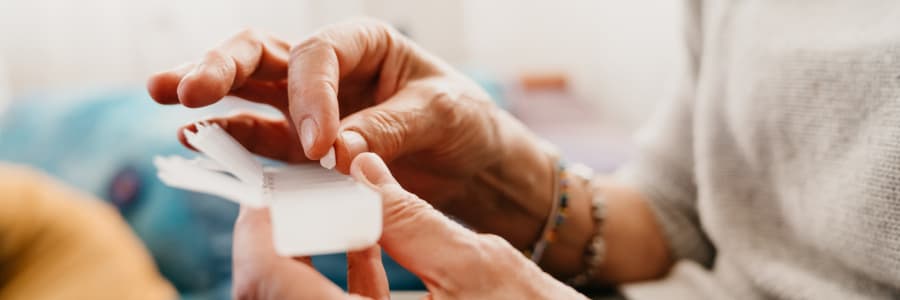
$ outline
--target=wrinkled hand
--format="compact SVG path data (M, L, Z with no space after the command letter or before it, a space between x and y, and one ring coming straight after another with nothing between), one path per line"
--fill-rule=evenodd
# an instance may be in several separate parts
M382 23L370 21L342 24L325 29L290 49L287 43L249 31L241 33L208 53L201 62L158 74L150 80L149 89L153 98L162 103L180 103L189 107L209 106L228 94L271 105L283 112L287 120L270 120L251 115L242 115L215 120L253 152L279 160L294 162L320 159L333 145L337 146L338 168L347 173L352 156L369 151L378 154L391 164L401 181L410 184L409 188L431 199L444 199L451 196L439 194L455 189L433 187L456 185L489 164L498 149L490 114L496 109L480 89L431 57L426 56L404 37Z
M228 94L272 106L284 113L285 119L268 119L248 114L210 120L217 123L249 149L260 155L287 162L301 162L320 159L335 145L338 169L347 173L353 157L362 152L374 152L383 158L405 188L476 228L505 236L519 247L524 247L535 240L550 208L552 163L537 148L529 132L510 116L495 106L481 89L386 25L379 22L366 20L328 27L292 47L286 42L251 31L242 32L211 51L199 62L154 75L147 84L151 95L159 103L198 107L212 104Z
M577 292L543 272L500 237L493 235L477 234L455 223L416 196L402 189L378 155L366 153L357 157L352 163L351 174L358 180L367 184L380 193L383 199L384 226L379 245L400 264L422 279L433 299L584 299ZM352 295L348 295L316 271L310 264L308 259L296 259L277 256L272 247L268 210L244 207L236 224L234 240L234 276L235 297L243 299L338 299L363 297L377 299L389 298L388 287L378 247L348 254L348 290Z

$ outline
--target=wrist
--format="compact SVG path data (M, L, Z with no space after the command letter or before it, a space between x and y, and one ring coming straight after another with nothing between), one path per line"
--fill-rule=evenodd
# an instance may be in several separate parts
M508 222L506 226L501 225L492 227L491 232L502 236L518 249L531 250L540 239L546 228L554 205L558 201L559 181L557 170L559 166L559 159L555 149L535 136L525 127L504 111L498 111L496 118L499 124L503 151L496 163L485 169L479 177L483 179L482 189L500 203L514 203L518 205L517 214L502 212L491 213L491 217L505 215L509 217L499 221ZM572 175L566 190L568 200L565 219L555 230L555 240L548 244L539 263L544 270L561 278L567 278L582 272L584 265L584 252L595 230L592 214L592 199L593 191L588 179Z
M568 278L583 271L585 250L590 241L595 229L594 221L592 215L592 200L593 192L588 178L578 176L568 169L566 179L568 184L565 192L568 200L565 219L555 230L555 240L547 246L545 253L539 263L544 270L560 278Z

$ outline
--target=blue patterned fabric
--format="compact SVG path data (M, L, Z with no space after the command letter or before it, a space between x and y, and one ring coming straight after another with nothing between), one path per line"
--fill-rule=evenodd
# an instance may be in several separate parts
M0 121L0 159L34 166L78 188L92 193L116 206L152 254L162 274L171 281L185 299L230 299L231 257L231 232L238 209L236 205L210 196L168 188L156 179L152 156L163 154L193 155L179 144L176 138L176 130L182 124L198 119L203 115L220 114L235 107L224 104L201 110L189 110L182 107L168 107L157 105L140 89L119 90L88 90L53 93L35 94L16 100ZM314 257L314 263L321 272L340 285L346 285L346 264L343 254ZM392 289L423 289L421 282L391 260L385 261Z

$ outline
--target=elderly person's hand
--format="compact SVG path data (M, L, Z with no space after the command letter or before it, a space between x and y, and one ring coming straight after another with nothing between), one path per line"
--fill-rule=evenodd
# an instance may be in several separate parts
M413 194L403 190L377 155L365 152L352 161L351 173L356 179L369 185L380 193L383 199L384 226L379 245L399 263L422 279L433 299L585 299L579 293L543 272L503 239L494 235L477 234L455 223ZM337 299L363 297L378 299L389 299L388 286L381 261L380 250L376 247L348 254L349 293L356 295L348 295L311 267L308 260L276 256L272 246L268 210L244 207L236 224L234 242L234 276L235 297L243 299Z
M300 162L321 158L335 145L338 169L348 173L351 159L361 152L373 152L385 159L403 187L427 200L437 208L458 218L473 228L502 235L518 248L525 249L536 241L549 213L552 200L554 160L519 122L494 105L487 94L465 77L421 49L390 27L376 21L365 20L328 27L292 47L280 40L250 31L239 34L208 53L201 61L154 75L148 85L151 96L161 103L197 107L212 104L227 94L271 105L283 112L285 120L273 120L247 114L210 120L217 123L254 153L283 161ZM582 249L573 249L568 265L580 266ZM590 222L575 222L584 232L590 231Z
M338 169L347 173L354 157L363 152L373 152L384 158L402 187L476 230L500 235L517 249L531 249L543 231L556 197L556 160L528 130L508 114L494 105L486 94L472 82L383 23L367 20L328 27L292 47L286 42L250 31L239 34L208 53L201 61L154 75L148 85L151 96L161 103L197 107L212 104L227 94L270 105L281 111L285 118L274 120L247 114L210 120L218 124L254 153L271 158L294 163L320 159L334 146ZM598 266L594 285L650 278L661 275L669 266L668 249L651 212L640 194L609 181L604 187L606 214L602 234L608 240L604 263ZM573 185L567 191L569 216L556 229L555 240L544 253L539 265L559 278L570 278L586 269L585 250L596 230L591 214L591 189L585 185Z
M151 96L161 103L197 107L212 104L228 94L270 105L281 111L285 118L274 120L247 114L210 120L218 124L254 153L271 158L295 163L322 158L333 146L337 155L337 169L349 173L351 160L360 153L373 152L384 158L403 188L427 200L438 209L457 218L473 229L500 235L518 249L532 249L547 224L556 195L556 158L518 121L492 103L487 95L472 82L383 23L365 20L332 26L316 33L294 46L274 38L249 31L237 35L211 51L200 61L154 75L148 84ZM594 285L658 277L669 267L668 250L653 216L641 195L628 187L609 181L604 187L606 214L602 235L609 241L603 264L596 267L598 276ZM585 250L596 230L591 215L591 188L575 184L568 189L568 217L556 230L555 240L540 259L540 266L558 278L570 278L586 269Z

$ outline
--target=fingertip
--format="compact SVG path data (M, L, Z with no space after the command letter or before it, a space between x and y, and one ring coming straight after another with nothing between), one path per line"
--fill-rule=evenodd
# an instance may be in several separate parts
M357 131L348 129L340 132L340 138L336 140L335 144L337 163L337 169L345 173L349 173L350 167L352 162L355 157L362 153L368 152L368 144L365 138Z
M358 155L353 161L351 165L351 174L357 179L377 187L382 187L391 184L397 184L397 183L386 164L382 160L380 157L375 154L370 152L366 152Z
M366 152L358 155L352 160L350 168L351 172L350 173L355 176L359 176L365 178L365 175L362 170L363 166L367 164L372 164L368 160L372 160L371 156L375 156L375 154L370 152Z
M315 119L311 117L307 117L302 119L296 127L299 128L299 139L305 154L310 159L315 160L321 157L321 155L315 155L314 150L320 131L317 123Z
M335 168L336 166L336 154L334 148L332 147L327 153L327 154L320 159L319 162L322 167L330 170Z
M215 103L226 95L230 87L230 81L223 80L215 71L199 67L183 77L177 87L177 98L185 107L196 108L206 106Z
M160 72L153 75L148 79L146 87L151 98L158 103L163 104L175 104L179 103L177 91L181 77L177 74L168 70L167 72Z
M299 120L296 125L299 130L299 139L305 155L311 160L318 160L323 158L333 147L337 139L337 135L338 127L337 122L331 122L329 117L323 117L327 121L323 122L311 116L307 116Z
M178 139L181 144L185 147L189 149L190 150L195 151L197 150L193 148L187 140L182 131L179 131L178 135Z
M336 164L335 169L342 173L346 174L350 174L351 170L352 160L349 158L353 157L347 152L345 147L339 145L342 143L338 141L335 146L336 152Z

